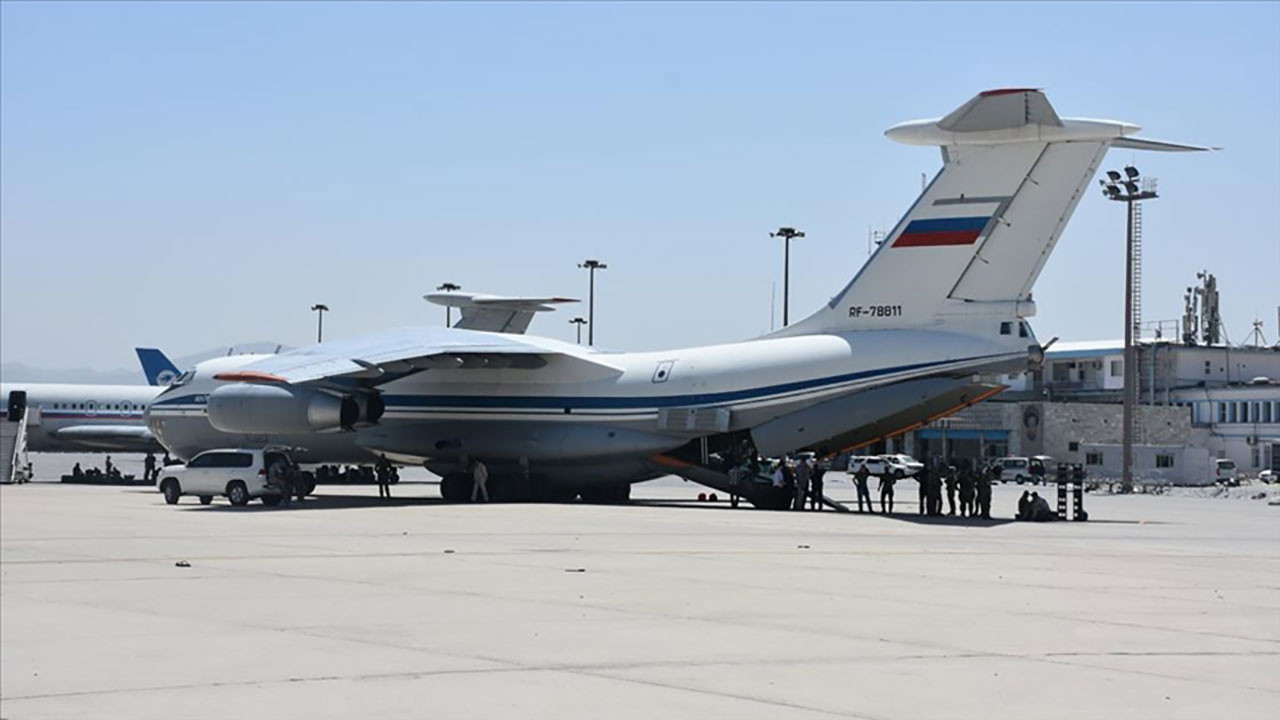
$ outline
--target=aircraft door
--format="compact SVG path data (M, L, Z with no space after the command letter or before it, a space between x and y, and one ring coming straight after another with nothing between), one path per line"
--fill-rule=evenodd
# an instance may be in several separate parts
M7 419L13 422L17 422L26 410L27 404L27 392L19 389L9 392L7 412Z

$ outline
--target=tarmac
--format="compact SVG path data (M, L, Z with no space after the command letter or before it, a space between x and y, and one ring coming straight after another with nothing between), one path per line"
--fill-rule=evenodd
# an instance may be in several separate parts
M1257 500L1142 496L1088 496L1089 522L1026 523L918 517L913 483L899 491L899 516L759 511L693 501L700 488L673 479L636 487L633 505L445 505L428 481L403 482L388 503L371 487L320 487L318 497L288 510L198 504L193 497L169 507L153 489L36 483L0 488L0 713L4 718L869 718L1280 718L1280 508ZM995 512L1009 517L1020 488L997 487ZM852 499L848 482L827 483L836 498Z

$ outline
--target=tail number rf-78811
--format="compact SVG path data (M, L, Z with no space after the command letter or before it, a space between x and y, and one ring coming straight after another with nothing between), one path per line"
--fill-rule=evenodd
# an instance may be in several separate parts
M903 310L901 305L871 305L863 306L856 305L850 306L848 315L852 318L871 317L893 317L902 316Z

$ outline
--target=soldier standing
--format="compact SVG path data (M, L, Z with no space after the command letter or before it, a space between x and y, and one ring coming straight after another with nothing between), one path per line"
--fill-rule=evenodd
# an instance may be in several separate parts
M962 517L974 515L974 503L975 487L974 478L972 472L967 471L960 474L960 514Z
M857 490L859 512L863 512L863 501L865 497L867 511L874 513L874 506L869 494L868 484L869 472L864 462L858 468L854 474L855 483Z

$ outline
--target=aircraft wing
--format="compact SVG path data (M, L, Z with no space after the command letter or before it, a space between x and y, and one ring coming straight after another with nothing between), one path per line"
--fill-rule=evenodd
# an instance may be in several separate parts
M391 329L345 340L333 341L296 349L251 363L237 370L216 374L215 379L231 381L302 384L332 381L375 386L421 371L442 371L466 369L495 370L511 368L533 370L546 366L554 357L560 362L577 364L594 373L619 374L622 370L607 363L572 352L553 341L534 341L496 333L427 327L408 327Z
M62 427L53 433L58 439L90 448L123 451L162 451L163 448L148 428L140 425L87 425Z
M523 334L527 329L535 313L554 310L553 305L580 301L574 298L552 297L511 297L473 293L435 293L424 295L424 299L435 304L459 308L461 319L455 324L454 328L514 334Z

